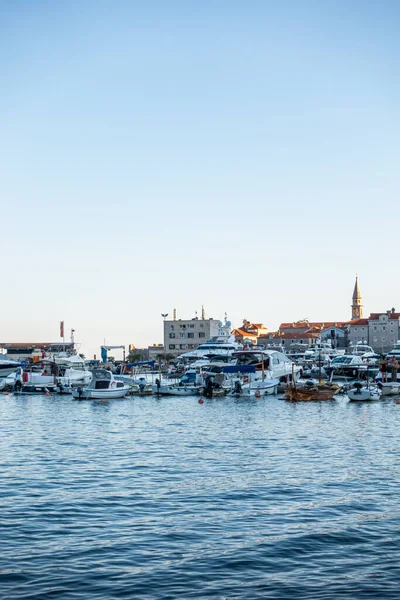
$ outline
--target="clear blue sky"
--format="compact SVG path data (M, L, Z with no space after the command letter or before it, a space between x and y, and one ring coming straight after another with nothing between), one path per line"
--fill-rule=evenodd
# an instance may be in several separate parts
M87 355L96 352L105 337L108 344L133 343L138 346L161 341L161 313L178 309L178 317L190 318L204 303L207 315L220 319L226 311L236 326L244 318L263 323L272 330L283 320L349 319L354 276L358 271L366 312L400 308L398 277L400 96L399 63L400 2L392 0L294 0L290 1L170 0L139 2L124 0L71 0L67 2L4 0L0 4L0 169L2 281L1 341L58 339L58 321L64 319L67 328L74 327Z

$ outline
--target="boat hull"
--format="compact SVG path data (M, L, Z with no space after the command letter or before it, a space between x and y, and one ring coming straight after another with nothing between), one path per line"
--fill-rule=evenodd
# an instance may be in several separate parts
M196 395L200 394L200 388L193 386L194 387L186 386L162 385L161 386L153 385L152 388L154 394L161 395L189 396Z
M3 366L5 367L0 366L0 378L5 378L12 374L18 367L18 365L14 366Z
M302 387L291 385L285 390L285 399L293 401L321 401L333 399L340 389L338 385L318 386L306 386Z
M83 400L106 399L121 399L125 397L129 391L129 387L125 387L119 388L100 390L92 389L84 389L80 390L76 389L72 389L72 395L75 400Z
M381 395L383 396L387 396L396 395L400 394L400 383L394 383L396 382L390 383L382 383L378 384L378 386L381 391Z
M366 388L354 388L349 390L348 390L347 394L350 401L356 402L375 401L380 399L381 395L380 390L373 390Z
M255 382L248 384L244 385L242 389L244 395L251 396L255 396L272 395L277 393L279 383L279 379L270 379L272 380L261 382Z
M21 387L16 387L13 392L18 395L40 395L52 393L57 393L57 390L55 386L35 385L30 384L26 384Z

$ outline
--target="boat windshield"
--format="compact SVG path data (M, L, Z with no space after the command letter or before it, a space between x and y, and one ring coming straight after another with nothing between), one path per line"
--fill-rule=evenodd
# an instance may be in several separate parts
M353 360L353 357L346 356L342 356L334 359L333 358L332 364L351 364Z
M244 353L237 355L237 365L250 365L261 364L263 360L263 353ZM269 365L269 356L264 356L264 367L267 369Z

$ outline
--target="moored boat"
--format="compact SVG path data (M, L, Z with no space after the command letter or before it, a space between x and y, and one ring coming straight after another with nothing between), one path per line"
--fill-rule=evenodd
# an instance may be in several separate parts
M365 385L360 382L355 382L353 389L348 390L347 394L350 401L372 401L379 400L381 396L381 391L378 386L370 386L369 384Z
M376 382L378 387L381 391L381 395L383 396L387 396L396 395L400 394L400 382L393 382L383 383L381 381L377 382Z
M117 381L111 372L105 369L96 369L92 371L92 379L89 385L72 389L72 395L75 400L109 399L119 399L125 397L131 388L121 381Z
M293 401L320 401L333 399L335 395L339 392L340 386L336 384L327 382L322 382L318 383L313 380L308 381L300 384L295 382L290 383L286 389L285 394L285 399Z

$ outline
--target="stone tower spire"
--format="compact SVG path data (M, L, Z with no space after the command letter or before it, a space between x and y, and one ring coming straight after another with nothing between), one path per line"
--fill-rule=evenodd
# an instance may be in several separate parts
M362 298L359 287L358 281L358 277L356 277L352 300L352 320L359 319L363 317L363 309Z

